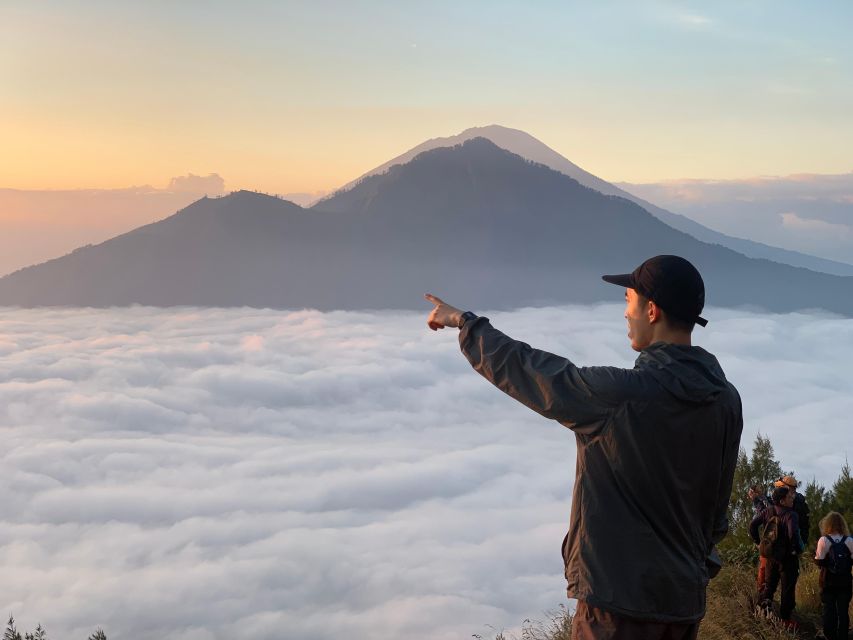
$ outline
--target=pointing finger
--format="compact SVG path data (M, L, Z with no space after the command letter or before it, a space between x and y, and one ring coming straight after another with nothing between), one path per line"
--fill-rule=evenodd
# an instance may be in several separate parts
M428 301L436 305L446 304L444 302L444 301L439 298L438 297L428 293L426 293L425 295L424 293L424 298Z

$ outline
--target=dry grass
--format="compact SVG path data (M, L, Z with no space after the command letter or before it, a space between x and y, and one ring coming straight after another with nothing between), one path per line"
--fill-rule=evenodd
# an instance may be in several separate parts
M755 569L750 566L730 566L723 569L718 577L711 582L708 592L706 615L700 627L699 640L790 640L794 638L813 639L820 624L821 607L818 585L818 570L806 560L803 565L797 586L797 605L793 616L801 625L801 629L795 633L783 628L777 619L755 614ZM498 633L493 640L571 640L571 614L562 604L559 610L548 614L547 621L525 621L520 637Z
M730 566L724 569L711 583L708 591L706 615L700 627L699 640L790 640L795 637L804 638L814 638L815 626L810 603L808 608L801 607L799 596L800 587L798 583L798 604L793 617L802 625L801 631L795 634L787 630L775 619L756 614L755 604L756 594L755 571L753 567ZM811 582L811 573L815 576L814 581L815 585L817 573L814 569L804 568L802 579L806 582ZM818 609L814 613L819 616L820 606L818 597Z

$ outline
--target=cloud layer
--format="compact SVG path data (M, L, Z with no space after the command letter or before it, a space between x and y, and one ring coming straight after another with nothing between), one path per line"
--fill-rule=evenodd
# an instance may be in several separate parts
M40 621L54 637L85 637L98 624L111 636L140 639L311 638L458 638L514 626L564 602L559 545L567 525L576 447L571 433L506 398L473 372L458 352L454 331L434 334L425 327L426 314L381 314L139 308L118 310L4 310L0 315L0 422L4 435L0 559L4 567L0 605L29 629ZM747 447L758 431L770 435L784 466L831 483L844 459L849 416L853 411L853 383L847 373L853 352L853 322L827 316L751 314L708 309L711 326L698 334L702 345L716 353L744 397ZM491 315L495 325L518 338L589 364L632 365L620 305L523 310Z

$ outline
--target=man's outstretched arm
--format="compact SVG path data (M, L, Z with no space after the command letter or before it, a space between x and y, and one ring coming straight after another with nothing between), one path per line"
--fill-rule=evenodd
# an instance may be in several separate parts
M490 325L487 318L479 317L464 324L459 339L461 349L475 370L507 394L542 415L556 420L579 433L593 435L600 430L609 414L633 392L630 371L611 367L577 367L569 360L532 347L507 336ZM443 302L440 298L427 294L426 299L436 305L428 319L428 324L434 331L448 326L459 327L462 323L462 311Z

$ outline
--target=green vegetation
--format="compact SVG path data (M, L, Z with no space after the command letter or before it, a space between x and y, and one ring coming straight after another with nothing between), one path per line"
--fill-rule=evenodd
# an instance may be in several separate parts
M1 640L48 640L48 637L43 627L39 623L34 632L25 632L23 635L17 630L14 618L11 614ZM89 636L88 640L107 640L107 637L102 629L98 628L94 633Z
M751 456L741 449L735 473L729 508L730 533L720 545L720 553L728 563L757 562L757 552L749 537L748 528L753 515L753 507L747 495L749 488L756 484L769 488L773 481L783 475L797 475L792 471L783 471L780 461L776 459L772 445L768 438L759 434L754 443ZM853 480L849 464L845 462L832 488L828 489L812 479L799 489L806 499L810 512L809 548L804 556L813 550L819 535L819 521L830 510L841 512L849 523L853 522Z

